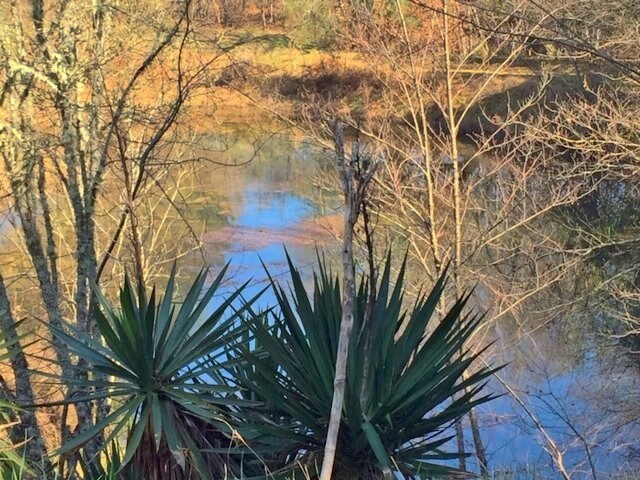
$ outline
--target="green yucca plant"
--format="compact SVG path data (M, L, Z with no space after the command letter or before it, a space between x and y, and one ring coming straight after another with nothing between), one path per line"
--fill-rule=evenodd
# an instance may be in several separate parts
M118 310L96 289L100 307L94 314L102 341L90 337L70 324L54 332L83 362L78 365L86 371L76 377L62 379L65 384L73 386L83 393L69 401L74 402L109 399L111 411L91 428L79 434L61 447L60 453L68 453L77 449L97 435L105 435L104 446L126 439L126 449L117 458L120 471L129 468L140 479L220 478L228 474L232 464L220 451L222 447L230 445L232 430L229 424L235 410L250 403L238 396L235 388L227 384L224 378L227 359L223 351L239 339L244 331L240 321L244 311L256 297L237 306L246 285L238 288L214 308L211 303L223 279L226 267L205 290L206 272L199 273L180 306L174 303L176 272L174 265L163 297L158 298L154 287L149 296L141 286L136 292L127 277L120 292Z
M372 305L367 310L368 283L363 279L356 298L354 331L351 338L344 408L336 459L336 476L347 478L375 478L388 468L409 477L438 475L453 471L442 462L457 458L458 454L443 451L443 447L452 437L450 433L452 424L475 406L491 399L490 395L480 395L485 380L494 371L485 367L469 373L469 368L477 356L462 352L466 341L482 319L463 312L469 296L458 299L435 326L435 310L445 288L445 276L438 280L429 294L420 296L409 310L404 309L404 263L394 285L391 279L391 261L389 256ZM254 444L270 454L265 456L273 468L306 466L313 472L320 463L331 410L335 362L341 319L341 291L339 281L322 263L310 294L305 287L299 273L288 258L291 274L291 287L289 292L271 280L278 307L267 315L255 315L251 325L255 339L255 349L244 348L238 354L247 364L235 370L237 381L265 403L262 409L254 411L253 432Z

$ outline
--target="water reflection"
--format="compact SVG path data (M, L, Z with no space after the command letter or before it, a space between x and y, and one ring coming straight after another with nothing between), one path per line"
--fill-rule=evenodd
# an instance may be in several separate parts
M622 392L630 396L639 391L637 371L626 371L617 359L600 355L595 345L586 343L584 338L575 339L568 330L552 327L539 329L537 333L524 335L513 328L506 319L496 329L497 343L492 360L495 365L509 363L500 375L525 405L520 404L512 395L505 395L481 408L482 434L491 466L494 471L520 472L523 478L558 478L558 469L549 455L555 455L538 426L543 427L553 440L563 457L564 467L577 478L588 478L592 468L599 474L609 474L616 471L637 443L636 421L620 419L620 411L628 411L634 400L621 405L616 403ZM288 273L283 244L296 264L307 277L316 263L316 245L337 251L334 241L335 221L322 224L327 215L315 196L312 179L318 161L309 145L297 145L279 137L262 144L263 149L247 167L239 168L213 169L203 176L203 196L216 201L223 217L204 234L205 250L232 265L230 287L249 282L247 298L257 293L268 283L263 262L273 277L286 281ZM238 162L252 151L256 141L239 139L218 160ZM505 387L497 380L492 380L488 388L499 394L505 394ZM268 291L260 300L258 307L263 308L274 302ZM467 451L474 451L467 425Z
M267 191L254 189L252 184L243 193L243 201L244 208L240 215L234 219L234 224L239 227L259 228L265 228L281 230L287 228L293 227L303 220L310 217L315 213L315 209L309 200L304 199L293 193L284 191Z
M627 370L620 360L598 354L593 346L583 349L582 359L574 359L574 363L568 363L560 350L566 339L553 336L548 330L538 335L514 342L511 347L502 345L496 356L498 362L510 362L498 376L514 391L482 407L483 433L492 466L507 470L528 471L533 464L536 468L534 478L555 478L559 475L558 466L549 457L556 454L538 427L542 426L555 443L565 468L577 478L591 478L592 469L600 475L609 475L617 472L627 459L630 449L637 440L637 424L624 421L619 414L622 409L626 411L636 402L629 396L638 391L638 374L634 369ZM505 387L497 380L493 380L489 387L497 393L505 393ZM514 396L524 402L524 407Z
M322 153L311 149L304 143L296 144L282 137L270 137L266 140L257 142L255 138L244 138L236 137L230 148L214 157L217 162L242 163L243 158L252 157L251 163L241 167L211 168L200 175L202 194L222 207L224 219L211 225L203 236L203 243L209 258L217 263L231 263L227 289L249 282L245 297L252 297L268 284L266 269L273 278L285 280L288 273L285 248L295 265L308 277L316 263L316 249L334 244L335 233L332 218L320 204L313 184L314 178ZM268 291L258 302L258 308L263 308L273 303L273 298ZM212 138L212 144L224 144ZM256 143L260 146L259 150L254 150Z

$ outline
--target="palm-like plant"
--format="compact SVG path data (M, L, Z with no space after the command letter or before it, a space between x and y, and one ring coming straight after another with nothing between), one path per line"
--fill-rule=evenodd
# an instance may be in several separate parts
M491 399L490 395L479 396L485 381L494 370L481 368L462 379L477 356L462 353L466 341L480 322L481 317L463 313L468 297L458 299L438 324L432 327L435 310L445 287L445 277L440 278L428 295L420 296L409 310L403 309L404 264L394 285L391 281L389 256L372 306L366 308L369 293L366 281L362 281L356 300L355 322L350 348L344 410L336 457L337 475L347 478L375 478L387 468L411 477L435 475L452 471L441 462L457 458L457 454L443 452L443 447L451 438L451 425L476 405ZM299 273L289 260L291 272L291 288L289 292L272 281L272 287L278 303L277 313L266 316L255 316L252 325L257 348L244 348L241 354L248 365L236 370L238 381L266 403L253 425L257 442L268 445L292 466L305 464L313 470L322 453L331 408L335 362L341 318L341 298L339 280L322 265L314 280L312 296L308 294Z
M224 380L224 370L227 366L224 351L241 337L243 328L239 321L251 300L236 307L245 286L238 288L213 309L211 303L223 279L226 267L205 290L206 272L199 273L180 306L174 305L175 271L174 266L163 298L157 298L154 287L149 297L141 286L135 294L128 277L119 293L120 309L116 309L95 289L101 308L94 312L102 342L90 337L70 324L54 332L82 360L77 378L62 380L82 392L69 402L109 399L111 411L93 427L81 433L62 446L61 453L73 451L99 434L106 435L104 445L126 438L126 448L119 462L120 468L135 468L137 478L197 478L222 477L229 467L228 460L220 453L220 447L230 444L231 429L227 421L237 407L246 404Z

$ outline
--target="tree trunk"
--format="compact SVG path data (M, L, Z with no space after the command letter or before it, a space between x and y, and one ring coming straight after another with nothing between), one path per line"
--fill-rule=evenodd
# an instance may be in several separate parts
M454 267L453 274L457 297L460 298L462 294L459 275L462 264L462 243L463 237L462 228L464 213L462 204L461 183L461 177L462 173L459 159L458 138L459 125L456 117L454 108L453 75L451 61L451 52L452 48L450 35L449 20L450 11L449 0L443 0L444 47L446 78L447 106L447 113L451 145L451 159L453 168L454 222L455 226L454 243ZM475 410L471 409L469 413L470 424L475 448L482 477L488 477L489 472L486 457ZM456 424L456 435L458 439L458 447L462 446L460 468L464 471L464 443L463 430L459 419ZM464 393L469 393L467 388Z
M343 294L341 327L336 362L334 381L334 393L321 473L320 480L331 480L336 453L339 430L341 421L346 382L346 376L349 344L354 321L355 279L353 252L353 230L359 214L359 201L354 183L354 158L347 164L344 147L344 125L340 122L336 122L334 134L335 148L345 202L343 242L342 251L343 275Z
M16 323L11 311L10 303L3 278L0 273L0 327L4 333L9 335L7 339L11 344L7 349L10 355L10 362L15 381L15 399L18 404L31 405L35 403L33 389L27 360L21 344L17 339ZM18 412L20 421L10 428L10 436L13 443L18 444L28 440L24 448L24 457L33 464L40 465L48 472L52 469L47 453L46 448L39 425L34 411L30 409L23 409Z

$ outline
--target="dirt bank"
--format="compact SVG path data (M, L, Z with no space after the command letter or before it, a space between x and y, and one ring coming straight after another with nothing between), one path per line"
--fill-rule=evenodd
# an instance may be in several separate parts
M216 244L224 243L229 244L231 251L257 250L275 244L284 244L288 246L324 246L334 241L341 235L342 227L342 217L338 215L330 215L304 220L291 229L281 229L228 226L203 234L203 243Z

